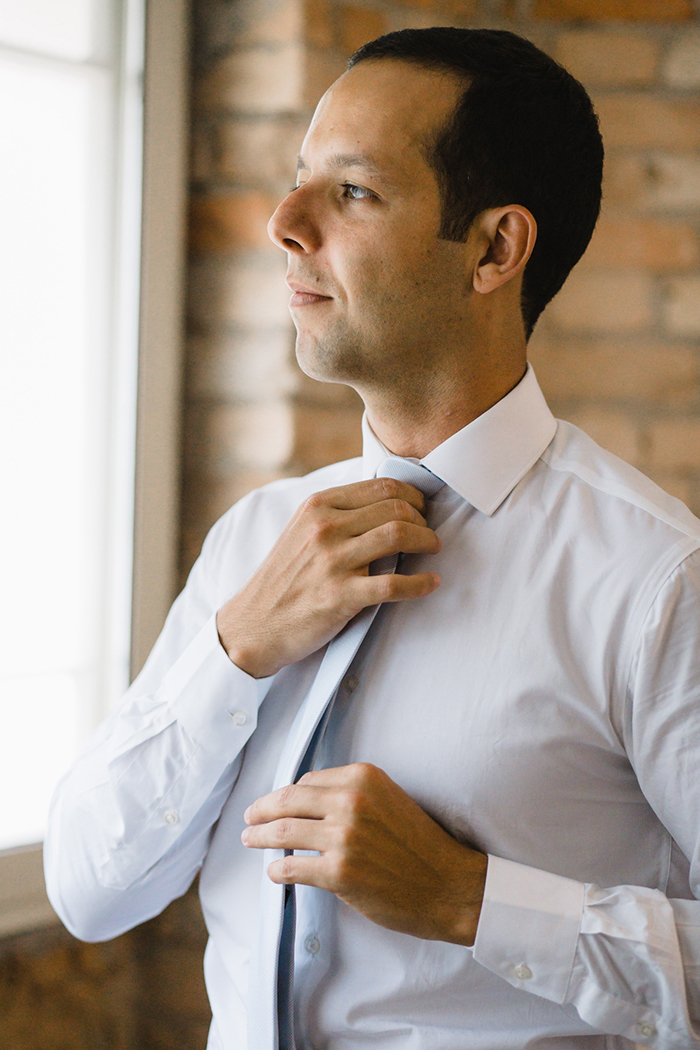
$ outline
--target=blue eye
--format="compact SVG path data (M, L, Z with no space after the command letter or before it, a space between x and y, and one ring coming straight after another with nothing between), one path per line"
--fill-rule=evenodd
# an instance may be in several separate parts
M365 188L354 185L355 184L345 183L343 187L345 191L345 196L354 200L370 198L374 196L373 193Z

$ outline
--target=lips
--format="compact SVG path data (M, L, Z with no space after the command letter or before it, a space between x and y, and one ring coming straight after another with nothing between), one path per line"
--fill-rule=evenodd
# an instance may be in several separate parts
M303 284L297 281L288 279L286 283L292 292L289 305L292 307L297 307L306 306L329 301L332 297L321 294L318 290L308 285Z

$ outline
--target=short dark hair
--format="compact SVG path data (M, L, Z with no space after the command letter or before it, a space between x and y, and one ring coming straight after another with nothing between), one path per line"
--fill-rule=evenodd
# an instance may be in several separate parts
M441 238L463 242L476 216L485 209L518 203L531 211L539 227L536 245L524 272L521 304L527 339L548 302L553 298L588 245L600 211L603 158L603 145L595 112L586 90L571 74L531 42L508 31L438 27L426 29L407 29L387 34L362 46L349 60L348 69L365 60L396 59L460 76L466 85L454 113L429 146L428 157L438 177L442 201Z

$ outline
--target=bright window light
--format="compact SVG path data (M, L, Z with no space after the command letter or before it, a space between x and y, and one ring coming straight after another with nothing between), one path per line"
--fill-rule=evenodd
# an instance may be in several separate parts
M114 0L0 0L0 283L0 578L0 849L41 841L51 792L85 736L104 713L104 699L125 685L129 562L129 461L133 438L135 323L125 338L116 337L137 306L119 302L125 291L136 296L136 282L120 280L120 246L137 238L138 214L133 206L124 210L124 149L123 62L105 63L95 57L96 24L122 26L123 4ZM114 463L120 464L120 493L115 490Z

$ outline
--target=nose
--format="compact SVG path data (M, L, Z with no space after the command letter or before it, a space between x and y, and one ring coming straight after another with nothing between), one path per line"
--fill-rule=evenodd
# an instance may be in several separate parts
M312 194L305 185L294 190L280 203L268 223L268 235L277 246L286 251L296 254L305 254L314 251L320 243L317 223L311 213Z

